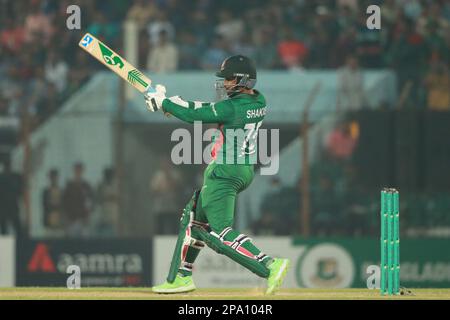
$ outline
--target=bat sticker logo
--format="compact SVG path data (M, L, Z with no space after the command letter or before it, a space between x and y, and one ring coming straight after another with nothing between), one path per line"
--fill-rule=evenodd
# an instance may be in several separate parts
M89 45L93 40L93 38L88 35L84 35L86 36L82 39L81 44L83 47L87 48Z
M124 64L123 62L119 56L114 56L113 57L114 53L100 42L99 41L99 46L103 56L103 58L107 64L114 66L117 65L121 70L124 66Z

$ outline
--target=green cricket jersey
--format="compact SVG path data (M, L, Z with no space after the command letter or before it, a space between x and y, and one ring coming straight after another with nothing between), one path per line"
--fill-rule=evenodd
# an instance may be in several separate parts
M193 101L186 101L177 96L165 99L162 105L163 110L184 121L191 123L195 121L201 121L204 123L218 123L218 129L213 138L214 143L211 152L212 158L219 164L256 164L257 158L257 137L259 129L266 113L266 102L264 96L259 92L255 90L255 94L251 94L239 93L228 99L213 103Z

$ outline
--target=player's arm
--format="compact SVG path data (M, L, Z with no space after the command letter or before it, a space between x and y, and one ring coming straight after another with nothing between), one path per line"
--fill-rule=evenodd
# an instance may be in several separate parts
M187 101L178 96L167 98L162 102L162 108L165 113L169 113L174 116L185 122L192 123L195 121L201 121L205 123L224 123L233 116L233 109L225 102L214 103L194 101Z
M156 85L155 88L145 93L145 98L148 110L154 112L160 109L166 114L170 114L186 122L192 123L195 121L201 121L207 123L224 123L233 117L234 112L228 101L222 101L218 103L213 103L194 101L184 101L181 97L177 96L166 98L165 94L166 90L164 86L160 85Z

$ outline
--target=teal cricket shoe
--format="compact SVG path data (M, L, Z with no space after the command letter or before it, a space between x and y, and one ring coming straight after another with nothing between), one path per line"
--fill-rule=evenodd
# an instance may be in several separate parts
M178 273L173 283L171 283L167 282L167 281L160 285L152 287L152 291L156 293L163 293L167 294L176 293L184 293L192 291L196 289L196 287L193 281L192 276L183 276L179 274Z
M270 295L275 293L280 288L287 273L290 264L290 260L284 259L275 258L273 262L268 266L270 272L269 276L267 280L267 286L266 295Z

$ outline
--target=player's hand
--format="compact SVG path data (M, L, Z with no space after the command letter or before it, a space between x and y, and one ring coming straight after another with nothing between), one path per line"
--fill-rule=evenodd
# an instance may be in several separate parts
M157 111L162 108L162 103L163 101L166 97L166 90L165 86L158 84L153 88L149 89L144 95L148 111L154 112Z

